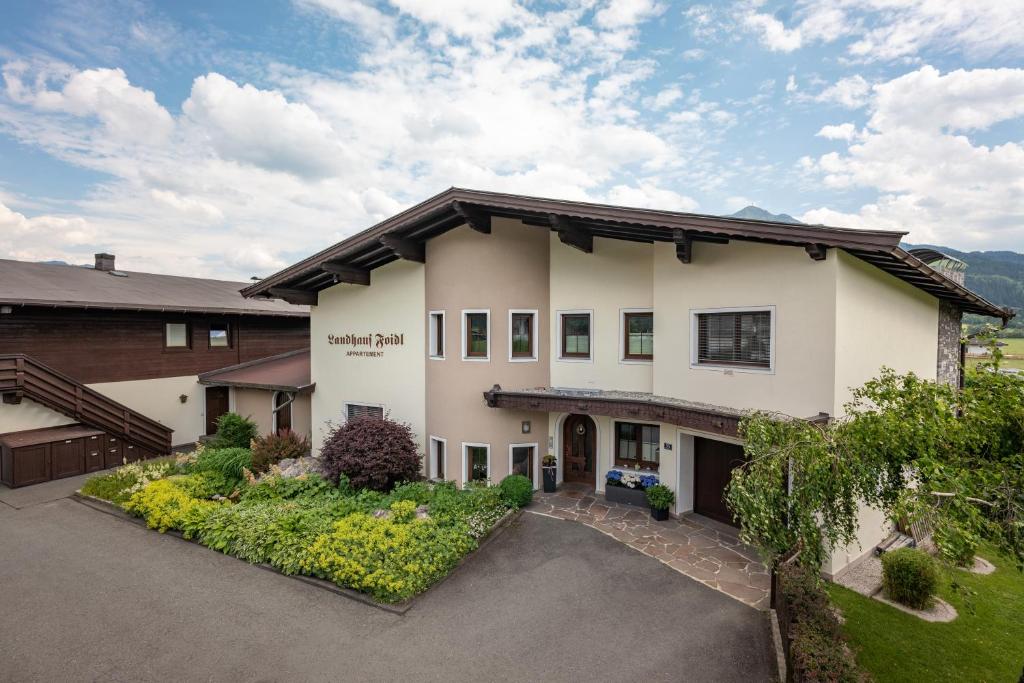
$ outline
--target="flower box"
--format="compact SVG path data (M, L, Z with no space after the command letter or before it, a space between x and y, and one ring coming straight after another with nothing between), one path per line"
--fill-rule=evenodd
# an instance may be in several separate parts
M631 488L615 485L607 485L605 489L605 497L608 502L620 503L645 508L649 507L647 501L645 491L641 488Z

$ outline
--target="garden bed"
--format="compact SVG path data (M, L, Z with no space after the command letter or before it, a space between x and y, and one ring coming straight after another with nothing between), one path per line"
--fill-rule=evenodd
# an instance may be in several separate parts
M88 480L79 495L83 503L136 520L157 531L170 533L274 571L395 612L404 612L412 599L446 577L494 531L513 518L518 507L507 501L500 487L476 487L459 491L452 483L402 483L387 493L349 487L345 481L335 487L316 473L287 479L274 472L257 481L245 468L245 449L230 449L237 452L225 456L208 451L197 457L134 463Z

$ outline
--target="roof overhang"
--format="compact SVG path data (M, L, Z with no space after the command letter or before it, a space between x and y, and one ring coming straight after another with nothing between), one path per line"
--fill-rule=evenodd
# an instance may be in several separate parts
M144 312L215 315L277 317L294 317L309 318L309 310L285 311L262 309L206 307L184 307L163 305L131 304L37 299L20 299L0 297L0 305L38 308L61 309L103 310L130 312Z
M318 291L342 282L369 285L371 270L399 259L425 261L424 242L449 230L463 225L488 234L492 216L513 218L557 232L563 243L590 252L595 236L643 243L674 242L680 262L689 263L692 242L726 243L731 240L753 241L804 248L812 259L824 260L828 248L839 248L939 298L955 302L963 311L1001 318L1006 323L1015 313L994 305L929 267L899 247L904 232L850 229L722 217L541 198L455 188L451 188L242 290L243 297L271 296L298 304L316 304Z
M253 360L205 372L198 375L198 382L203 385L216 386L225 386L302 394L314 392L316 384L310 381L309 358L309 349L300 349Z

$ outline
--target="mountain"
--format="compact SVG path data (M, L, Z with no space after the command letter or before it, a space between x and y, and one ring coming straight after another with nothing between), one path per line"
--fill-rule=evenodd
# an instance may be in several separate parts
M728 217L777 222L782 223L799 224L803 224L788 214L773 214L757 206L750 205L740 210L727 216Z

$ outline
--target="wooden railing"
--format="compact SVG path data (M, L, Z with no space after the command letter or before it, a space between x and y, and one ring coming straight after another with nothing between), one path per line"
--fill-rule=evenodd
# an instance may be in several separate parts
M172 432L170 428L115 401L35 359L23 354L0 355L0 390L4 403L16 403L25 397L89 426L106 431L157 454L170 453Z

